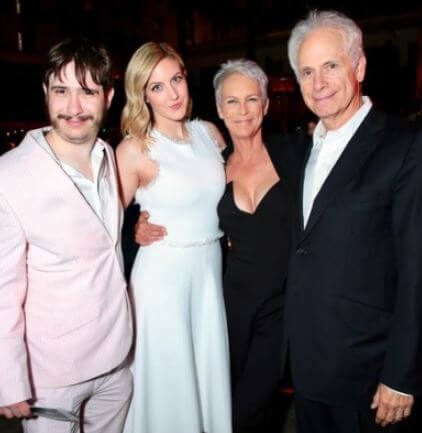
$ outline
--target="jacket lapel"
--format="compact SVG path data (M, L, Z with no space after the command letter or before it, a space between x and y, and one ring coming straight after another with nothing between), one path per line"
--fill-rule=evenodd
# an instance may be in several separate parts
M304 230L303 207L303 192L305 172L306 167L308 159L309 159L312 148L312 141L313 140L309 139L309 144L301 168L299 178L299 184L297 190L298 197L297 200L297 208L296 206L297 213L296 217L298 222L297 226L300 232Z
M310 233L321 217L325 210L345 188L358 173L360 169L371 153L377 146L382 136L380 133L385 126L385 116L372 109L353 136L322 186L314 201L312 209L306 227L302 233L302 241ZM303 229L303 185L306 163L301 174L300 191L300 199L298 209L300 216L301 226Z
M118 187L118 179L113 151L109 146L105 145L105 159L107 160L107 164L109 172L109 177L111 200L109 204L111 208L111 231L110 235L115 243L117 242L120 236L120 232L123 213L120 201Z
M38 142L37 132L43 133L40 129L27 136L20 146L26 145L30 148L37 160L37 165L32 164L27 166L34 172L33 175L38 177L39 179L45 177L44 188L51 191L59 195L74 209L79 209L80 212L88 213L91 215L89 219L90 224L97 226L95 229L104 231L109 241L116 238L109 234L103 223L70 178L59 165ZM111 183L114 184L115 174L114 167L111 169L112 164L108 160L109 170L112 170ZM117 194L115 185L110 185L113 192L113 203ZM48 173L47 177L44 173Z

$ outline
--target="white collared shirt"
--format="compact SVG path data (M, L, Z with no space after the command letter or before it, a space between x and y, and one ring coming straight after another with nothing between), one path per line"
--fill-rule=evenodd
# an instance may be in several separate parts
M58 160L44 136L51 128L44 128L41 138L38 142L42 148L47 151L63 170L71 179L82 195L104 225L109 234L113 233L112 220L113 222L111 205L112 201L110 172L105 155L105 146L101 139L97 139L91 151L91 165L93 176L93 180L89 179L78 170L62 161Z
M372 103L368 97L362 96L363 104L353 116L346 123L336 130L327 131L321 121L318 122L313 134L313 146L306 166L303 189L303 211L304 227L306 227L312 208L315 199L322 186L350 140L372 107Z

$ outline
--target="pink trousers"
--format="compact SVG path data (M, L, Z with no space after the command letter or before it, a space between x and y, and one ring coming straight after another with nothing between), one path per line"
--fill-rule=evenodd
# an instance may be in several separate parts
M129 369L125 367L112 372L82 383L59 388L42 388L36 390L37 398L34 405L41 407L66 409L80 415L81 423L52 420L44 417L22 420L22 426L25 433L122 433L132 394L132 375Z

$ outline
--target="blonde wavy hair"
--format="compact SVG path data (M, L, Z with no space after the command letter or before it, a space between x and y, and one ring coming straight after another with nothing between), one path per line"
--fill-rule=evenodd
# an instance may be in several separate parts
M142 150L145 151L153 141L150 135L151 130L154 124L153 113L146 101L145 90L151 75L154 69L159 62L165 58L173 58L179 63L182 73L186 76L186 70L185 65L180 55L171 46L166 43L147 42L135 51L128 64L125 74L125 85L126 103L123 109L121 117L121 131L123 135L133 137L139 140ZM189 101L185 119L190 118L192 107L192 101L189 96Z

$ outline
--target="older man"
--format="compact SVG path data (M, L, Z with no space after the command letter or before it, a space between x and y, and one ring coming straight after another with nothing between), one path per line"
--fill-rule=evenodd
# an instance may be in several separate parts
M421 391L422 233L422 134L396 119L387 116L373 109L370 98L361 95L361 86L365 76L366 61L360 29L352 20L337 12L312 12L294 27L288 45L290 62L298 80L305 103L319 118L301 179L286 289L286 346L289 350L296 400L299 433L356 433L399 430L402 423L394 425L410 415L415 395Z
M51 126L28 132L21 144L0 158L0 380L0 416L25 418L23 425L25 433L75 433L83 423L84 433L118 433L122 431L132 392L132 377L124 362L132 342L132 328L129 305L120 252L120 234L122 211L119 199L113 151L97 135L105 113L112 101L113 93L110 59L106 50L83 39L67 39L51 49L44 78L44 89Z

